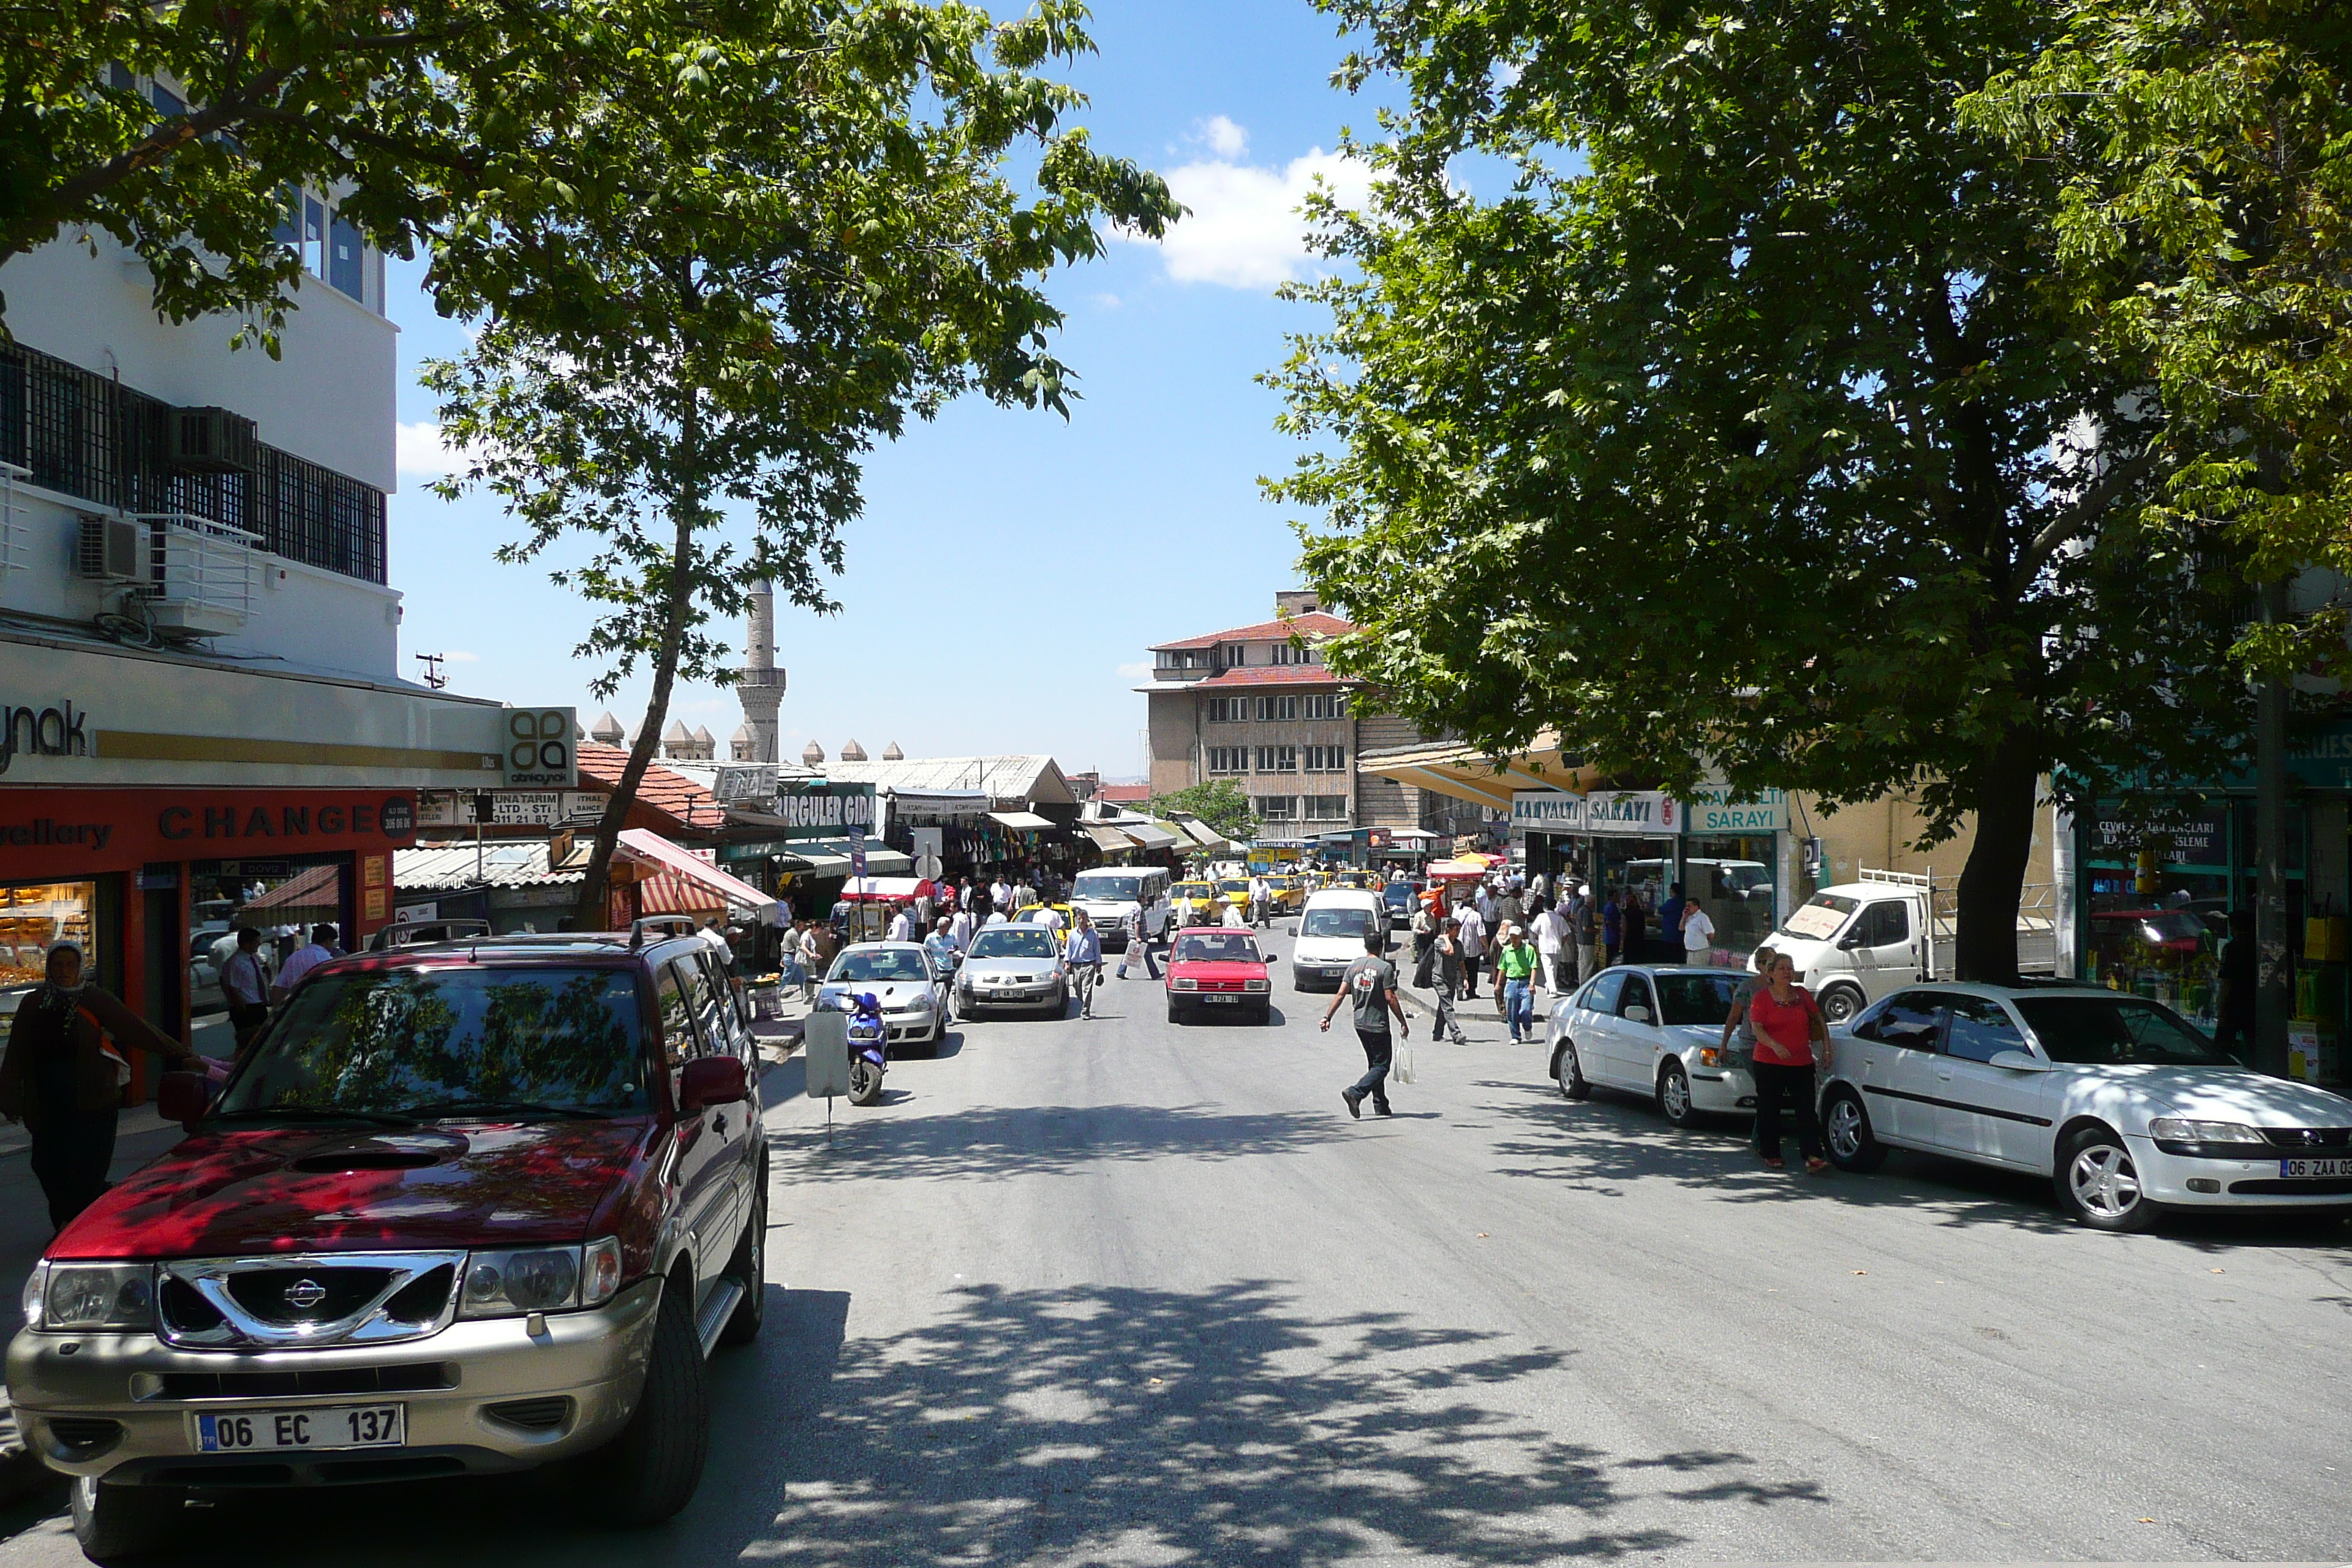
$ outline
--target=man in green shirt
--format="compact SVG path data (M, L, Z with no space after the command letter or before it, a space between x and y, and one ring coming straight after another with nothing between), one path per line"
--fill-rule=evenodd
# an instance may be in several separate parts
M1505 1016L1514 1043L1524 1043L1533 1033L1532 980L1538 956L1517 924L1507 924L1496 957L1496 972L1503 982Z

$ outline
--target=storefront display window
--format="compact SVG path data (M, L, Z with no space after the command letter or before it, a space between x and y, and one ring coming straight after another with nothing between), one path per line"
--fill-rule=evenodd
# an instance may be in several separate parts
M1777 839L1769 835L1747 836L1692 836L1684 841L1681 879L1687 897L1698 902L1716 926L1715 947L1739 958L1751 953L1774 928L1777 889Z
M94 973L101 972L101 955L96 946L97 883L90 881L0 884L0 1013L12 1014L22 996L44 979L47 950L58 940L72 940L81 944Z

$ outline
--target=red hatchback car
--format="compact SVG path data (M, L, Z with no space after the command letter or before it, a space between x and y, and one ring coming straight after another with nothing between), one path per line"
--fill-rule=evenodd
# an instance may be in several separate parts
M1181 1023L1190 1015L1208 1012L1233 1013L1261 1025L1271 1020L1269 963L1249 931L1221 927L1196 927L1179 930L1171 942L1165 982L1169 1021Z

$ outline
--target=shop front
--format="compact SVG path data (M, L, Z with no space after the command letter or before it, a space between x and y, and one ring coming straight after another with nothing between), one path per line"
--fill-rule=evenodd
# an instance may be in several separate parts
M1780 881L1784 858L1791 852L1788 798L1780 789L1765 790L1755 799L1733 800L1726 788L1698 790L1696 797L1684 802L1681 876L1686 897L1699 902L1715 926L1717 948L1743 963L1775 928L1780 912Z
M868 876L907 874L913 867L911 856L887 847L877 834L877 792L871 784L782 779L756 814L740 806L730 809L730 837L715 847L715 860L725 871L790 906L793 919L823 919L830 910L863 858Z
M1528 872L1544 876L1549 883L1590 881L1590 846L1586 825L1586 797L1581 794L1556 789L1514 791L1510 805L1510 827L1513 837L1521 847Z

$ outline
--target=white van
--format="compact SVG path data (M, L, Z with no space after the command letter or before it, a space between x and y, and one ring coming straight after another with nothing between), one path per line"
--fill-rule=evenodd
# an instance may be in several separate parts
M1378 932L1385 951L1391 930L1390 913L1379 890L1333 888L1316 891L1308 896L1296 929L1297 939L1292 957L1292 978L1296 990L1336 989L1347 966L1366 954L1365 934Z
M1815 994L1826 1021L1838 1026L1903 984L1951 980L1957 925L1956 886L1926 875L1864 868L1860 880L1821 889L1767 940L1775 952L1792 960L1800 982ZM2050 889L2046 886L2026 888L2017 924L2017 954L2021 973L2051 973L2055 967L2054 927L2047 905Z
M1171 884L1168 870L1154 867L1108 867L1080 871L1075 879L1069 900L1071 909L1087 912L1107 950L1124 948L1128 921L1139 905L1144 913L1148 939L1161 937L1169 914L1164 903Z

